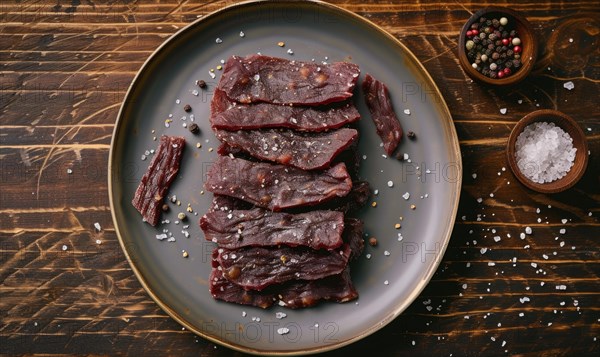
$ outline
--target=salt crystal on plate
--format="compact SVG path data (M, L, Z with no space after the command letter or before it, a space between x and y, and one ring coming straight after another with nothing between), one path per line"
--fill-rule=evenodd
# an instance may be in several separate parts
M567 81L569 82L565 82L563 85L564 88L570 91L571 90L575 88L573 87L575 87L573 82L571 81Z
M554 123L536 122L526 127L518 137L515 146L516 151L515 158L520 171L529 179L537 183L551 182L564 177L573 165L577 148L573 148L573 140L564 130L558 127Z
M505 114L507 113L507 108L501 108L500 111L500 113L504 115Z
M404 114L408 115L412 114L411 113L410 109L404 109Z

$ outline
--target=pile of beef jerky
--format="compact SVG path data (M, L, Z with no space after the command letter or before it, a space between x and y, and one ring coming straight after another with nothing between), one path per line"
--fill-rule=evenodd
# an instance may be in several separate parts
M358 159L357 145L359 134L353 126L361 117L351 100L360 72L357 65L345 62L325 64L295 61L258 55L251 55L246 57L232 56L226 63L211 103L210 125L221 142L218 159L212 164L206 179L205 188L214 194L212 206L199 220L206 239L217 244L212 256L212 271L210 277L210 291L215 299L265 308L275 304L291 308L310 307L323 300L346 302L359 297L350 278L349 262L362 254L363 246L363 222L349 215L369 199L370 191L368 183L357 181Z

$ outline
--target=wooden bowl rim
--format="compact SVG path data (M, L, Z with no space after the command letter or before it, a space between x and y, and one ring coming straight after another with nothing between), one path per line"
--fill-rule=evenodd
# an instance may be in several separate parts
M583 131L577 122L572 118L564 113L554 110L544 109L529 113L519 120L512 130L506 147L507 158L509 166L516 177L524 186L534 191L542 193L555 193L562 192L574 186L581 178L586 170L588 162L588 145L587 140ZM551 182L542 184L531 181L521 172L517 164L515 156L515 146L518 135L522 132L527 125L540 121L552 122L569 133L573 140L573 145L577 150L574 164L570 171L562 178ZM576 165L578 158L584 162L580 167ZM564 121L559 125L555 119L561 119Z
M533 29L530 23L525 17L515 10L506 7L496 6L489 6L475 12L465 23L462 28L459 35L458 56L460 64L470 77L481 82L492 85L501 86L513 85L523 80L532 70L537 58L538 46L538 42ZM530 37L530 44L527 44L531 51L531 55L526 60L522 60L523 66L512 75L501 79L493 79L480 73L473 68L465 52L466 37L466 33L473 23L482 16L491 13L500 13L505 14L513 18L521 24ZM521 58L525 58L523 55Z

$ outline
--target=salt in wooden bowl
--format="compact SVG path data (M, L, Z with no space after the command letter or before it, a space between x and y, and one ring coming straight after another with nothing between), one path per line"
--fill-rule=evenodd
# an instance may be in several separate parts
M506 151L509 166L516 177L522 184L532 190L542 193L556 193L564 191L575 185L582 177L586 169L588 161L588 144L584 132L574 119L561 112L553 110L537 110L523 117L513 128L509 138ZM536 122L544 122L553 123L565 131L573 140L573 147L577 149L573 165L564 177L551 182L538 183L531 180L522 173L517 164L516 155L516 142L518 137L524 130L529 125Z

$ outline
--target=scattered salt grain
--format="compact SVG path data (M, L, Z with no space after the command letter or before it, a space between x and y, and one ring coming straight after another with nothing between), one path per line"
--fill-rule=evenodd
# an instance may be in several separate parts
M523 305L525 302L529 302L530 300L530 298L528 297L522 297L524 298L520 298L519 300Z
M570 90L574 89L575 86L573 82L571 81L567 81L569 82L565 82L563 85L564 88L570 91Z
M501 108L500 111L500 113L504 115L505 114L507 113L507 108Z
M389 281L387 280L385 280L384 283L384 285L389 285Z
M494 236L493 238L495 242L499 242L501 239L501 237L499 236Z
M531 235L532 233L532 228L528 226L525 228L525 232L527 235Z
M293 49L288 49L287 52L288 54L292 55L295 53L291 50Z
M241 37L245 37L245 33L242 31L240 31L239 36Z
M96 242L96 244L100 245L102 242L100 239L98 239L94 242Z
M410 109L404 109L404 114L408 115L412 114L411 113Z
M67 169L67 173L70 174L74 173L73 172L72 169L68 168L70 169Z
M286 317L287 315L286 313L280 312L276 312L275 316L277 319L281 319Z
M566 233L566 229L562 228L564 229L560 229L559 232L561 234L565 234Z
M390 252L386 250L385 252L384 250L384 255L387 256L389 256L391 253Z
M277 333L281 335L288 334L290 330L288 328L284 327L277 329Z
M389 186L387 187L391 187L389 188L393 187L394 184L393 181L388 181L387 185Z
M477 178L477 174L475 173L472 174L473 179L476 179Z
M220 38L216 38L215 41L217 44L220 44L224 41Z
M97 222L95 222L94 225L95 228L98 232L102 230L102 229L101 225Z
M63 251L66 251L68 249L67 245L63 245L62 248Z
M410 194L411 193L407 192L401 196L406 200L408 200L410 198Z
M517 165L522 173L529 179L537 183L551 182L564 177L573 165L577 149L573 147L573 140L564 130L558 127L553 123L537 122L527 126L524 130L518 137L515 145Z

